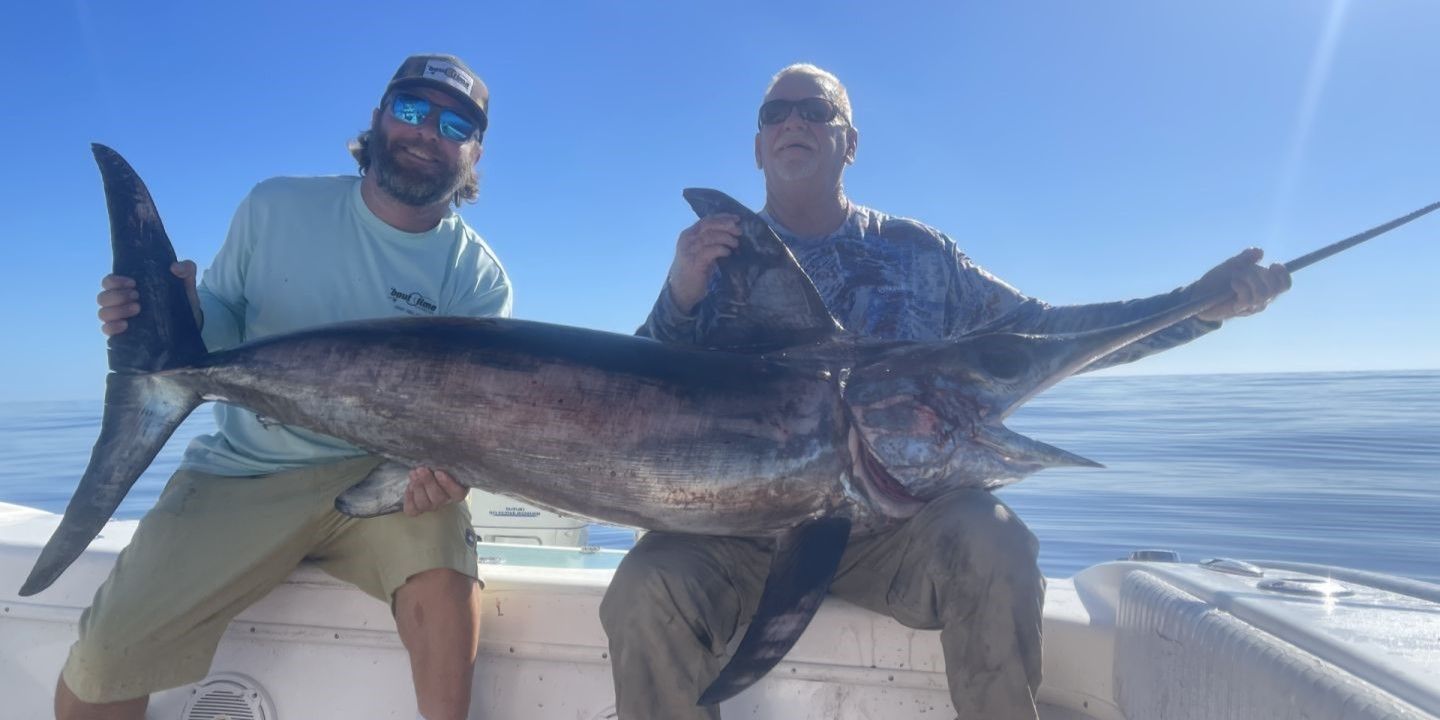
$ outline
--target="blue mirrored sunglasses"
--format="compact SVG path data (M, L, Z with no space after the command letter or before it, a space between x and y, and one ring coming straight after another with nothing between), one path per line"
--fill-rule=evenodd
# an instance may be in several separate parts
M435 106L429 100L404 93L397 93L392 96L390 104L390 112L394 118L407 124L417 126L422 124L430 115ZM438 125L440 134L450 140L461 143L477 135L481 131L477 125L451 109L441 107L438 119Z

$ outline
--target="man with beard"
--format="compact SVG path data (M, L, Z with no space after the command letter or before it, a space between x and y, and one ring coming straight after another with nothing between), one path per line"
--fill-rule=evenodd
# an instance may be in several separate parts
M872 340L936 341L982 328L1051 333L1110 326L1148 316L1183 299L1233 290L1234 299L1095 362L1088 370L1126 362L1190 341L1233 317L1258 312L1291 284L1283 265L1259 266L1260 252L1251 248L1222 263L1189 286L1165 295L1125 302L1057 307L1026 297L971 262L948 237L931 227L851 203L842 186L843 172L855 159L859 140L846 90L835 76L813 65L794 65L775 75L759 108L754 160L765 177L766 201L761 214L809 275L831 313L850 331ZM1041 616L1044 580L1037 566L1037 540L1015 514L989 491L961 489L932 500L914 517L877 533L850 538L830 589L833 594L916 628L939 629L952 704L960 719L1036 719L1036 694L1041 678ZM770 563L770 545L756 540L652 532L642 538L617 569L600 611L609 638L619 716L622 720L719 718L717 707L696 707L696 700L723 667L728 642L755 612ZM641 333L670 343L703 344L715 313L706 303L716 261L734 250L740 230L736 216L717 215L699 220L680 234L667 281Z
M441 470L412 469L403 513L358 521L335 512L333 499L379 466L381 461L337 439L269 422L244 409L216 404L217 433L197 438L84 616L56 690L56 716L66 718L142 718L150 693L202 679L229 619L279 584L304 559L391 605L400 637L410 657L419 715L430 720L457 720L468 716L473 668L478 646L480 585L465 489ZM224 244L196 290L194 263L177 263L172 271L186 281L206 345L212 351L260 338L328 323L400 315L509 316L512 294L505 272L491 250L451 207L478 196L476 168L488 119L488 89L463 61L447 54L406 58L385 90L369 128L350 144L361 176L270 179L257 185L241 203ZM131 279L107 275L98 299L104 334L115 335L140 309Z

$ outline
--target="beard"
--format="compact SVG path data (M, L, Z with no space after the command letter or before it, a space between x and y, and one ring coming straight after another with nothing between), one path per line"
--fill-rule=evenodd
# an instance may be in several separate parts
M816 158L806 158L804 159L788 159L767 164L766 168L772 171L777 179L788 182L796 182L808 179L819 174L822 165Z
M459 162L451 162L443 155L437 155L437 165L429 168L414 167L404 163L397 158L397 151L403 151L404 145L394 146L378 121L372 125L369 150L371 157L371 164L379 187L400 202L413 207L425 207L444 201L450 201L466 178L465 169Z

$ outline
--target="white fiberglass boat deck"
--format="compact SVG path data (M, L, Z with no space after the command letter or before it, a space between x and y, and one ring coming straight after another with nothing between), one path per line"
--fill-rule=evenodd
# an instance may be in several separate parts
M1302 719L1440 718L1440 587L1385 576L1301 566L1252 568L1239 564L1206 567L1176 563L1118 562L1099 565L1068 579L1050 580L1045 611L1045 679L1041 695L1045 720ZM206 682L156 695L148 717L290 720L325 718L414 718L407 659L385 606L308 566L232 623ZM482 543L480 554L487 585L472 718L595 720L614 717L606 644L596 616L598 604L621 553ZM721 706L727 718L950 720L953 716L946 691L937 633L912 629L831 599L790 655L761 683ZM112 521L91 548L53 587L29 599L15 594L59 516L0 502L0 717L49 718L53 684L80 615L135 527L134 521Z

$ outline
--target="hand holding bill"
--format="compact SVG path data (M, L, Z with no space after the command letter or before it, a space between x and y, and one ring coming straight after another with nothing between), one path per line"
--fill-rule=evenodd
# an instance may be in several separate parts
M1252 315L1262 311L1279 295L1291 288L1291 275L1282 263L1274 263L1267 267L1259 265L1264 252L1257 248L1248 248L1213 268L1189 287L1195 298L1217 295L1228 290L1231 294L1230 298L1195 316L1199 319L1209 321L1223 321L1235 317Z

